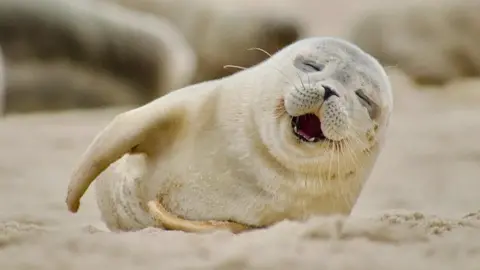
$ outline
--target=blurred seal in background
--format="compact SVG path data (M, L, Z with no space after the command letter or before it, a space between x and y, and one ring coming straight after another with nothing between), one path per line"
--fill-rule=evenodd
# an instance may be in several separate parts
M433 3L412 3L396 7L390 7L379 8L364 13L353 26L351 30L350 39L363 49L377 58L384 66L396 66L402 70L418 84L431 85L441 85L456 79L467 77L480 77L480 18L477 14L480 10L480 0L450 2L442 1Z
M143 104L172 90L180 88L190 83L195 73L196 59L195 53L179 31L166 20L127 9L111 3L84 0L80 1L62 0L1 0L0 5L0 42L7 64L6 88L4 98L6 112L28 112L40 110L52 110L99 107L114 105Z
M266 59L268 55L258 51L251 51L250 48L260 48L271 54L301 38L305 31L304 26L290 10L293 6L284 1L268 2L228 0L97 0L115 2L132 9L146 12L171 21L184 35L197 54L199 67L193 82L198 82L215 79L229 75L240 70L235 68L224 68L225 65L234 65L244 67L250 67Z

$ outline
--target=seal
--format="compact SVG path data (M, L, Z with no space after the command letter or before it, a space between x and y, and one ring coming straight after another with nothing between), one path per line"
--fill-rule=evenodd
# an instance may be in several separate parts
M349 214L371 171L384 142L393 103L390 82L382 66L372 57L353 44L341 39L329 37L315 37L298 41L286 47L262 63L224 78L189 86L172 92L143 106L119 114L98 134L81 158L70 180L66 202L71 212L78 212L81 197L96 178L96 197L104 222L111 231L128 231L151 227L198 232L222 228L238 232L253 228L266 227L286 219L303 220L316 215Z
M0 1L0 41L8 67L6 95L6 113L45 110L58 110L76 108L87 108L117 105L142 105L168 92L189 85L196 71L196 55L181 33L166 20L122 7L112 3L92 1L47 0L40 2L33 0L18 1L14 0Z

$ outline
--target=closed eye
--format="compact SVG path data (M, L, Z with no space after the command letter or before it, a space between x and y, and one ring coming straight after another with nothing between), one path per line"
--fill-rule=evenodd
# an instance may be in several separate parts
M359 89L355 91L355 93L359 99L360 102L367 110L371 119L373 120L374 119L378 116L378 110L379 108L377 104L370 98L366 95L362 89Z
M303 56L299 55L295 58L294 62L294 66L298 69L303 71L304 72L317 72L322 71L325 67L325 65L318 62L312 59L309 59Z
M371 106L371 104L374 102L367 96L366 96L362 89L359 89L355 91L355 93L358 97L359 99L364 105Z
M308 69L311 69L315 71L319 71L323 70L324 66L322 65L310 62L306 62L304 63L307 68L308 66Z

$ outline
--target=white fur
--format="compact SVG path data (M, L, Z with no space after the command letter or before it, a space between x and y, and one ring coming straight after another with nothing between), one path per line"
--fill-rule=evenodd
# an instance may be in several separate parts
M381 66L372 58L350 43L335 38L310 38L292 44L261 64L223 79L190 86L173 92L146 105L119 115L96 137L83 156L70 182L67 203L71 211L76 212L81 198L93 180L116 160L115 169L109 169L97 179L97 200L104 220L111 230L133 230L156 225L145 208L148 200L157 199L170 211L186 219L199 220L230 220L248 225L265 226L286 219L302 219L321 214L349 214L373 167L383 142L392 107L390 83ZM332 148L328 142L309 143L298 140L292 131L291 119L284 107L291 91L308 82L313 86L321 83L334 86L339 94L336 104L343 106L348 113L348 135L341 141L346 148ZM373 121L354 93L356 88L362 88L379 105ZM299 56L326 65L324 72L302 72L294 63ZM348 71L349 78L340 75Z

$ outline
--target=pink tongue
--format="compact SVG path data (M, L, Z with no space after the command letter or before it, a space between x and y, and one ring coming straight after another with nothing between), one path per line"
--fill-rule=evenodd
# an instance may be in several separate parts
M312 114L307 114L299 117L297 125L298 129L297 130L298 134L308 139L315 137L319 137L323 136L323 132L322 134L320 119L319 121L318 117Z

